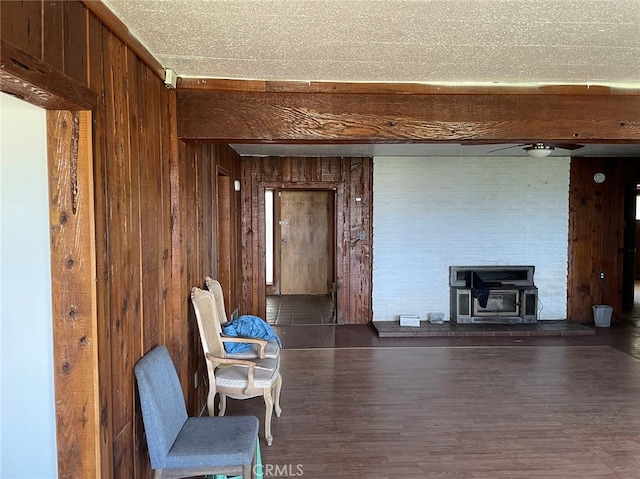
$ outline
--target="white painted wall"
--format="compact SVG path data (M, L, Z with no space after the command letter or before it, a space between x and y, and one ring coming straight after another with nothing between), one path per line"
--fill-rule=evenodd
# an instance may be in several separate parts
M57 478L53 362L49 218L45 111L7 95L0 93L0 347L0 477L4 479L24 478L32 479Z
M409 158L389 157L374 157L373 246L373 321L397 320L400 313L417 314L424 319L428 312L443 312L449 320L449 265L532 265L536 267L534 281L539 290L539 319L566 319L566 306L568 231L569 157L536 160L525 157L468 158L448 157Z

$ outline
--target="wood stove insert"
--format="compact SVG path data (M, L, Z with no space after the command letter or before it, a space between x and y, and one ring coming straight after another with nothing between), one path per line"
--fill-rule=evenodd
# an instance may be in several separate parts
M450 317L452 322L462 324L485 323L533 323L537 322L538 296L538 290L534 283L535 266L451 266L449 278L450 288Z

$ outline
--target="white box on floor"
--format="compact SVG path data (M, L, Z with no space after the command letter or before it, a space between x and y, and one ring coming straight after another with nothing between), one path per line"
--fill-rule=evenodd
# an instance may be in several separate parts
M400 326L406 326L419 327L420 325L420 317L417 315L410 315L402 314L398 317L400 318Z

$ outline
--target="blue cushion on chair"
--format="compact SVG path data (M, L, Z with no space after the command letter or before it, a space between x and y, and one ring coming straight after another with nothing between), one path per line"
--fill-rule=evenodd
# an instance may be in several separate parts
M251 416L217 416L215 417L194 417L188 419L165 459L159 467L163 469L176 468L210 466L225 466L252 463L259 426L258 418ZM248 449L247 444L254 445ZM212 430L217 433L212 435Z

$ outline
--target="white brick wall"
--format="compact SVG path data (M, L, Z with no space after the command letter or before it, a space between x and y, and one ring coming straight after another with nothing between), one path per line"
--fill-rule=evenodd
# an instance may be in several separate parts
M449 301L448 268L452 265L535 265L534 281L539 290L539 319L566 319L568 224L569 157L536 160L525 157L503 157L474 159L453 157L374 157L373 216L373 320L397 320L399 313L418 314L424 319L428 312L441 311L449 320Z

